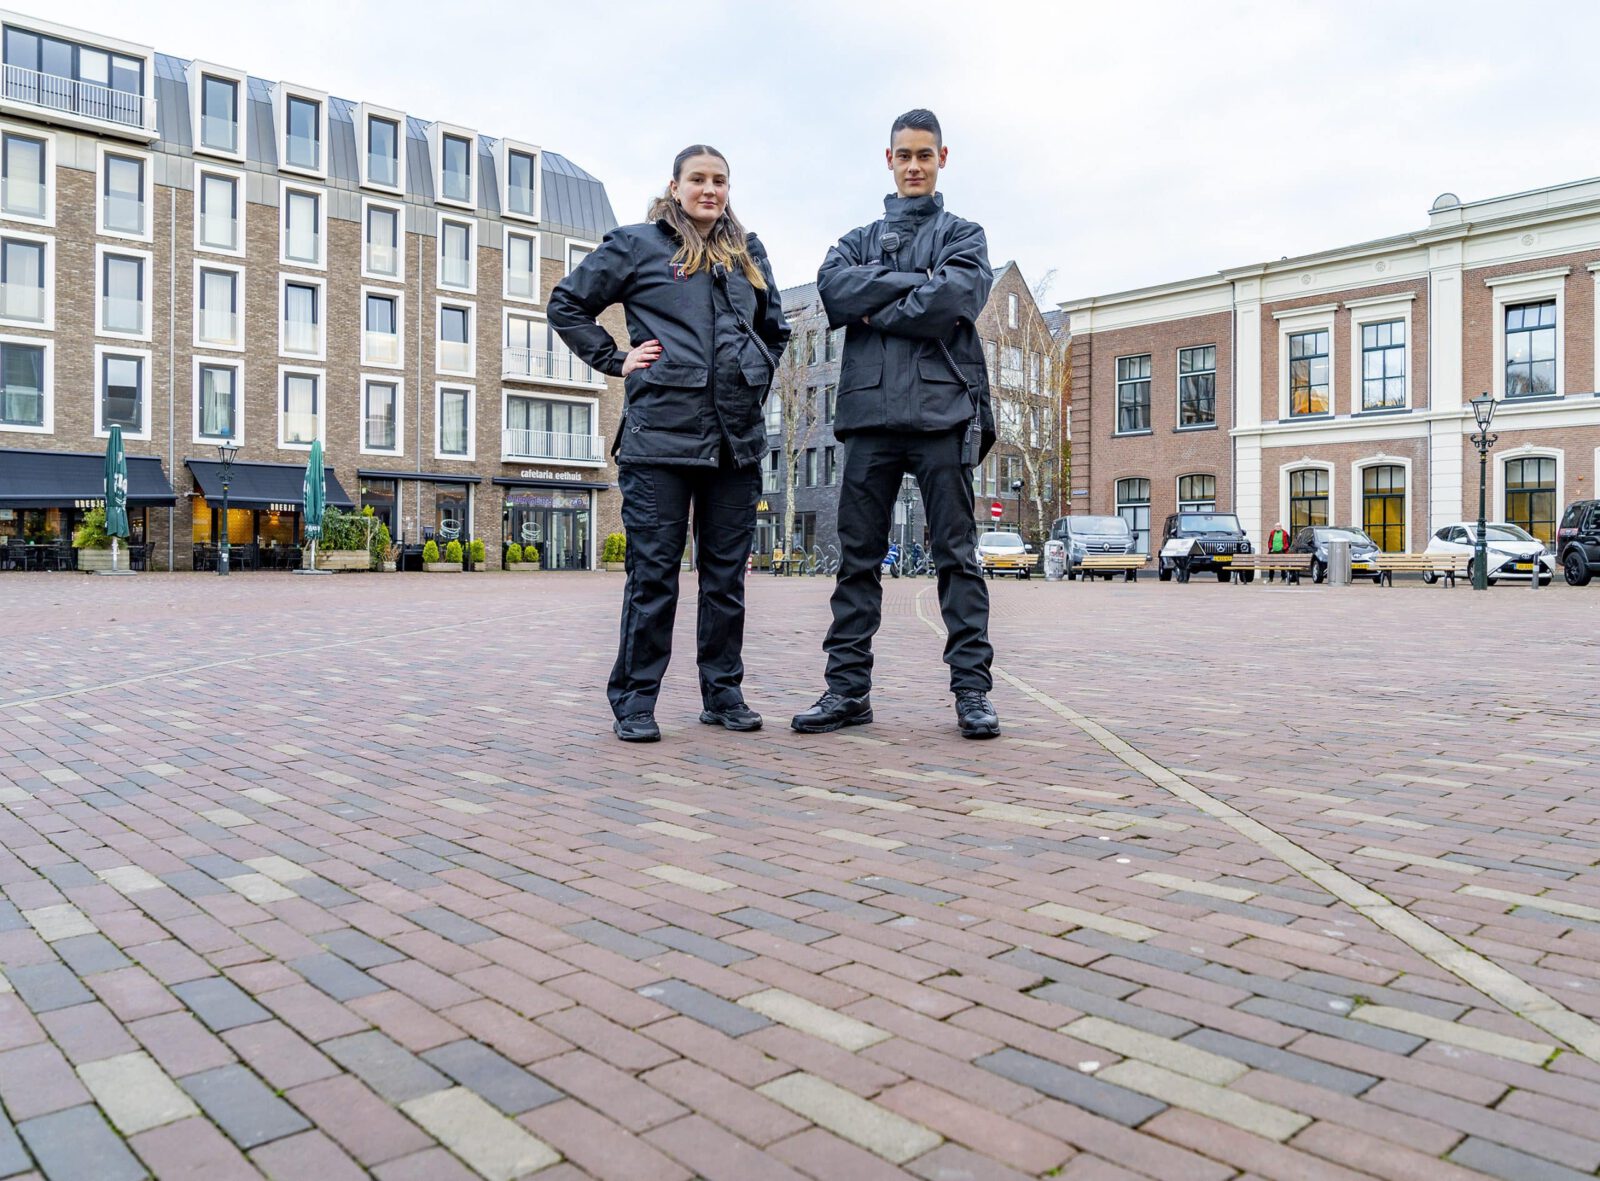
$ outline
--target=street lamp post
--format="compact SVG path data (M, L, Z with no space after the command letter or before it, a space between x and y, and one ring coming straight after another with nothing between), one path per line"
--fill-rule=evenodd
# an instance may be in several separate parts
M1012 481L1010 487L1017 499L1017 512L1018 532L1020 535L1023 531L1024 500L1023 491L1025 487L1025 481L1019 478Z
M902 524L902 536L901 547L903 555L909 556L912 534L911 523L917 488L915 477L906 473L902 478L901 500L904 506L904 518Z
M1476 590L1486 590L1488 586L1487 574L1486 515L1486 468L1487 454L1497 440L1497 435L1488 433L1497 403L1487 391L1469 402L1479 431L1471 438L1480 455L1480 474L1477 530L1475 543L1472 585ZM1538 573L1536 564L1535 579Z
M220 465L219 476L222 488L221 535L218 551L218 572L220 576L228 576L230 561L229 497L229 489L231 481L231 468L238 451L237 445L230 443L218 444L218 450Z

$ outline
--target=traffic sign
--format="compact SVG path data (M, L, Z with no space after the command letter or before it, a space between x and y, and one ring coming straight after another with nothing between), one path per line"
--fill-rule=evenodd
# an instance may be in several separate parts
M1003 514L1003 506L1001 501L996 500L991 503L991 518L997 521L1000 520Z

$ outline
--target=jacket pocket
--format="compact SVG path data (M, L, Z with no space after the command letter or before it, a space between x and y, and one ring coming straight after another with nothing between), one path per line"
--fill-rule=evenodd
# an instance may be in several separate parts
M959 378L942 356L923 354L918 361L918 377L925 383L960 383L965 385L969 379L965 377Z
M840 374L838 389L841 393L858 389L873 388L882 384L883 366L881 360L853 362L847 357Z
M701 428L709 373L706 367L658 360L647 369L638 371L638 379L629 396L627 412L636 429L648 429L677 432L698 432Z

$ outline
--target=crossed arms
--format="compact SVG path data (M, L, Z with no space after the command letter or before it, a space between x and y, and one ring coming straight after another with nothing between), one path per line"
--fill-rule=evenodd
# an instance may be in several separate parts
M914 338L947 338L960 320L975 321L987 300L994 279L988 263L984 230L974 223L964 221L943 247L931 273L897 271L862 257L862 242L872 227L855 230L830 249L818 273L818 290L833 329L867 320L872 328L888 334Z

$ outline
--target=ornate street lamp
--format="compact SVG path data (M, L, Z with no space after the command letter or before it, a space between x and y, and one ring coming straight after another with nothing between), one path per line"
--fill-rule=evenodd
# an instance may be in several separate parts
M222 518L221 537L218 550L218 573L222 576L228 575L230 558L229 499L232 465L239 449L237 445L230 442L221 444L217 447L220 464L219 476L222 488Z
M1488 433L1497 403L1487 391L1470 402L1478 430L1471 440L1480 454L1480 478L1478 516L1472 582L1474 589L1487 590L1486 499L1486 468L1487 454L1497 440L1497 435ZM1538 571L1536 562L1534 576L1537 581Z

